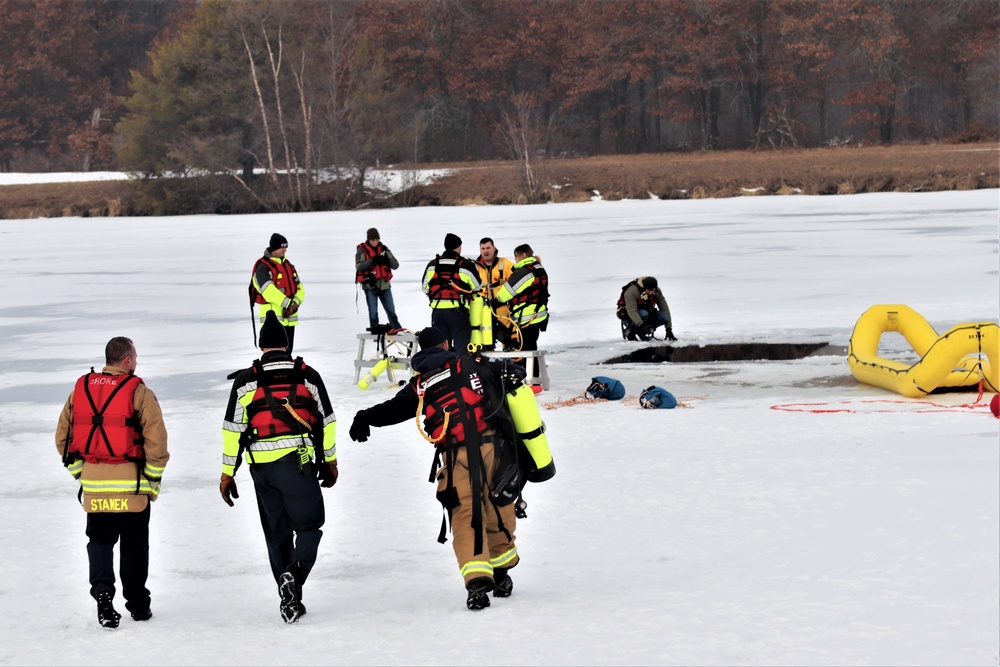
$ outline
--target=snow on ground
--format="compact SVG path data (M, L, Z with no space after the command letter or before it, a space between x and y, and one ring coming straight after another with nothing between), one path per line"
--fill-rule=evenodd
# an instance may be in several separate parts
M1000 659L1000 470L997 421L967 392L908 399L854 381L842 353L791 361L600 365L641 345L621 340L613 310L621 285L640 274L655 275L666 290L680 344L822 341L844 347L858 316L874 303L906 303L943 331L956 323L998 319L998 190L966 192L446 208L220 217L0 220L10 286L0 316L0 429L7 461L0 471L0 610L5 616L2 664L547 664L997 664ZM373 225L402 262L392 287L402 323L416 330L430 322L418 278L449 232L458 233L474 257L480 236L492 236L504 255L528 241L550 271L552 324L542 336L553 384L541 403L578 396L595 374L619 378L633 396L649 384L663 385L691 407L649 412L619 402L543 410L558 472L552 481L527 488L528 516L517 529L522 562L513 573L514 595L477 614L469 611L451 548L434 541L442 515L426 478L432 453L411 422L376 431L366 444L352 443L346 435L354 411L391 396L382 379L366 392L353 385L353 361L367 314L353 282L353 250ZM219 499L220 428L229 385L224 376L255 358L246 289L250 268L274 230L285 235L308 291L295 350L323 373L340 419L340 483L326 493L328 520L320 557L304 592L309 614L293 627L281 623L248 474L241 470L242 497L232 509ZM76 377L102 361L104 343L113 335L130 335L139 347L139 373L160 397L173 451L151 524L153 621L99 629L88 590L83 511L52 444L55 421ZM877 400L882 409L824 414L770 409L790 404L856 405ZM886 335L885 355L906 355L905 341ZM929 403L947 406L943 412L913 412Z
M389 193L396 193L420 185L426 185L451 173L448 169L405 170L390 168L369 169L366 173L366 187ZM19 185L70 182L81 182L119 180L129 179L129 174L121 172L95 171L90 172L26 173L8 173L0 172L0 185ZM335 179L333 174L325 173L320 176L319 181L324 182Z

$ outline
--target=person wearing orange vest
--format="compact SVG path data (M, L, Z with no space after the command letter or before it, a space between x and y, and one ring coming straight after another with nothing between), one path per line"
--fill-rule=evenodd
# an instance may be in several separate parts
M232 507L239 496L235 478L237 470L244 457L248 461L272 573L278 587L280 616L287 623L295 623L306 612L302 600L302 588L316 561L325 518L325 507L321 487L331 488L338 479L336 444L336 417L321 376L300 358L293 359L286 350L287 342L284 331L274 313L268 313L259 335L261 355L252 366L233 375L234 380L223 423L223 450L220 492L225 503Z
M285 328L289 354L293 350L295 327L299 324L298 311L305 298L305 290L294 266L286 257L288 242L281 234L273 233L263 255L255 264L252 271L250 294L253 302L259 304L258 321L262 326L268 312L274 312L280 322Z
M493 240L487 236L480 240L480 256L476 259L476 263L480 279L483 284L483 298L487 300L492 299L501 285L505 283L512 273L514 265L510 259L499 256ZM508 306L497 306L492 316L492 330L494 338L501 343L505 343L507 327L502 323L508 321Z
M399 263L390 250L381 243L377 228L371 228L367 230L367 241L357 246L355 258L356 274L356 282L362 286L365 294L369 318L369 331L375 332L379 326L378 303L381 302L389 322L390 330L402 328L396 316L390 282L393 276L392 271L398 269Z
M81 484L80 497L86 513L91 594L97 602L98 620L103 627L117 629L121 616L112 603L115 593L114 546L120 540L120 578L127 609L136 622L151 619L150 591L145 587L148 575L150 502L158 497L163 473L168 460L167 433L159 405L153 392L136 376L137 354L133 342L127 337L114 337L105 346L106 365L99 374L92 370L78 379L60 414L55 436L56 448L68 470Z

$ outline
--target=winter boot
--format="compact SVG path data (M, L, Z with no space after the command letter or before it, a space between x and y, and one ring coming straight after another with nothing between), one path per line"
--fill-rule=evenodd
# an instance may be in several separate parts
M508 573L508 568L496 568L494 571L494 588L493 595L497 598L505 598L511 595L513 586L513 582Z
M112 593L109 591L101 591L97 597L97 606L98 620L101 626L106 628L113 629L118 627L121 616L114 608L112 601Z
M468 582L467 587L468 592L467 605L468 609L475 611L483 609L490 606L489 593L493 588L493 582L489 579L485 577L480 577Z
M148 621L152 616L151 610L147 608L148 609L132 612L131 611L131 616L134 621Z
M302 614L301 595L301 588L294 574L287 571L280 576L278 584L280 599L280 604L279 608L282 619L287 623L293 623L297 622Z

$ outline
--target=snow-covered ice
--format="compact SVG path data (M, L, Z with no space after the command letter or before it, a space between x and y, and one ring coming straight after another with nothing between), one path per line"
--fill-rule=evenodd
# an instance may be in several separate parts
M4 220L0 224L9 284L0 317L0 430L6 459L0 470L0 608L5 622L2 664L873 664L997 664L1000 659L1000 466L997 421L967 392L908 399L854 381L842 353L793 361L599 365L640 345L622 341L613 312L621 285L638 275L656 275L667 294L680 344L822 341L845 347L857 318L874 303L907 303L942 332L956 323L998 319L998 190L963 192L608 202L531 206L440 208L222 217ZM451 547L435 541L442 513L426 480L432 454L411 422L378 431L364 444L351 443L346 432L356 410L389 397L384 378L364 392L353 385L353 359L368 316L354 286L353 251L373 225L402 263L392 286L401 322L414 329L430 323L419 274L450 231L464 238L464 255L477 255L479 237L491 236L505 257L520 243L530 243L551 275L551 324L539 342L548 352L551 388L539 397L544 404L579 395L595 374L619 378L632 396L653 383L667 388L691 407L650 412L618 402L543 410L558 473L552 481L527 487L528 517L517 528L522 562L513 572L515 595L480 613L469 613ZM294 626L281 623L248 473L241 471L242 498L230 509L217 494L227 374L255 358L246 286L250 268L275 230L285 235L307 290L295 351L323 373L340 420L340 482L326 493L328 520L319 559L304 592L309 614ZM151 522L152 621L99 629L88 590L83 511L52 444L57 415L77 376L102 362L104 344L113 335L128 335L137 343L140 374L164 406L172 456ZM823 414L770 409L791 404L858 405L875 400L879 408ZM904 340L886 335L886 355L907 353ZM941 412L914 412L929 401L947 407Z

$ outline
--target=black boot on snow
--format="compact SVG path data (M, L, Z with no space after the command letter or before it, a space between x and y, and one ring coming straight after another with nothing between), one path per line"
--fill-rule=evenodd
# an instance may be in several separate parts
M131 612L131 616L134 621L147 621L151 619L152 615L151 609L147 609L133 612Z
M494 588L493 595L497 598L505 598L511 595L513 586L513 582L508 573L508 568L498 568L494 570Z
M467 585L468 594L467 603L468 610L480 610L490 606L489 592L493 589L493 583L489 578L481 577L470 581Z
M107 591L103 591L97 595L97 605L98 620L101 626L110 629L118 628L121 615L114 608L112 601L112 594Z
M301 595L301 588L294 574L286 571L280 576L278 584L279 588L280 602L279 608L282 619L287 623L293 623L297 622L302 614Z

